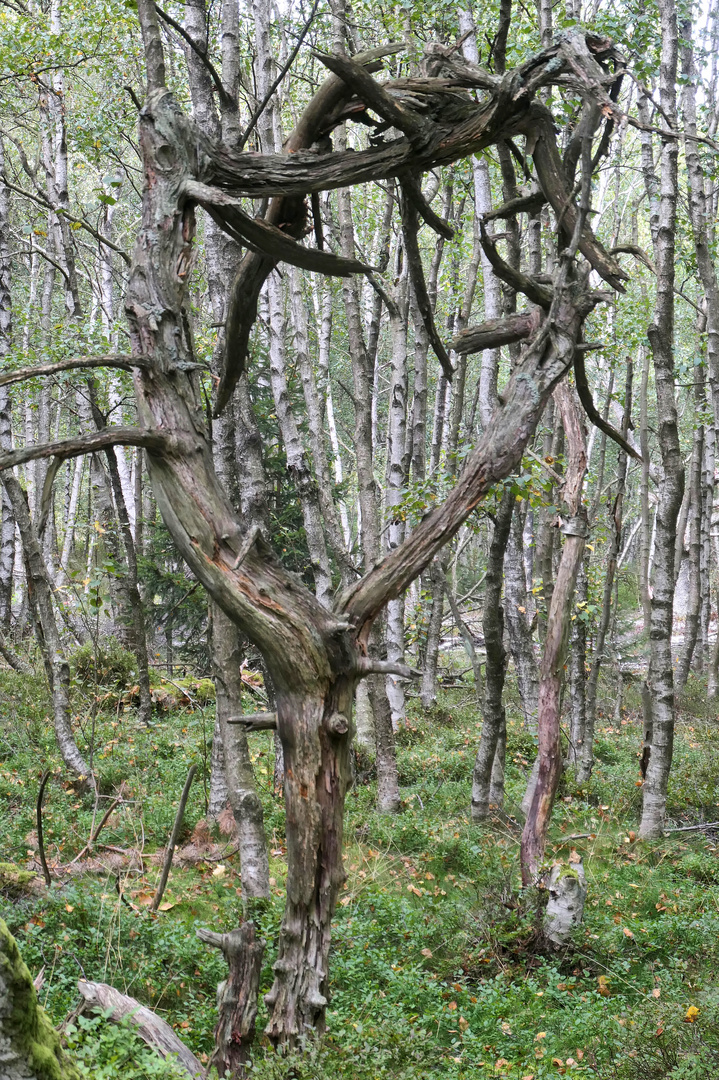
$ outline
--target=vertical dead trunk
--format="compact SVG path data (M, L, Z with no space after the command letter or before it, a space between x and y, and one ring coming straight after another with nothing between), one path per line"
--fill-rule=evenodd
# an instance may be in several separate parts
M623 507L626 483L627 455L621 448L618 455L616 492L611 512L612 529L608 547L601 613L594 646L594 654L586 689L586 716L582 747L581 762L577 777L579 783L586 783L590 776L593 764L593 751L597 693L599 676L604 658L605 645L613 611L612 599L618 558L620 553L623 522ZM624 407L621 433L623 438L627 438L631 422L633 375L633 362L628 360L626 372Z
M565 539L547 619L547 628L540 670L538 715L539 763L536 782L521 839L522 882L526 886L536 881L544 852L551 813L562 770L562 758L560 742L560 698L562 675L568 641L571 606L577 577L582 562L587 532L586 510L582 505L582 491L586 467L585 440L581 409L574 393L563 382L554 392L565 430L567 453L567 464L562 495L569 512L562 527Z
M684 471L679 442L674 379L674 317L675 239L678 174L678 147L675 140L669 139L661 143L659 219L654 241L654 261L657 273L654 319L647 332L653 355L657 403L657 434L663 469L658 496L650 636L650 658L648 681L652 706L652 735L644 783L640 835L647 838L661 835L664 823L668 779L672 761L675 709L671 640L673 619L674 563L677 520L684 490ZM674 0L659 0L662 43L660 78L660 100L663 116L673 127L676 123L677 26ZM656 188L646 175L648 193L652 196Z

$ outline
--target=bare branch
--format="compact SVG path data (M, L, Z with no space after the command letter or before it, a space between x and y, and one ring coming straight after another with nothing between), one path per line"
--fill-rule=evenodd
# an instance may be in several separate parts
M422 678L422 672L411 668L399 661L381 660L366 656L358 658L358 666L362 677L373 674L389 674L408 679L418 678Z
M198 57L209 73L223 103L232 105L234 102L226 90L220 76L205 51L200 48L180 23L179 23L155 3L155 9L158 15L180 35Z
M574 360L574 369L577 392L582 405L591 423L604 433L622 448L626 454L638 461L643 462L642 457L630 443L610 424L600 414L594 404L587 378L584 362L584 356L581 349L576 350Z
M55 363L40 365L3 372L0 376L0 387L35 378L51 376L60 372L78 369L82 369L106 367L128 370L141 367L146 368L150 366L150 361L148 357L119 354L111 354L103 356L89 356L73 358Z
M228 718L226 722L231 725L236 725L242 727L247 731L274 730L277 728L277 716L276 712L261 712L257 713L244 714L237 717Z
M302 246L274 225L261 218L251 218L242 208L240 200L208 185L193 181L186 181L184 189L187 196L204 207L224 230L245 245L278 261L284 261L305 269L328 275L345 277L372 269L355 260L346 259L328 252Z
M493 349L531 337L538 330L541 320L541 310L535 307L531 310L488 321L473 327L469 327L459 333L450 344L451 349L461 355L480 352L486 349Z
M415 173L408 171L401 176L401 181L403 190L425 222L437 233L450 241L454 238L454 231L445 220L439 217L432 209L422 192L420 180Z
M297 55L307 33L314 20L320 0L316 0L295 45L284 65L251 118L247 127L240 140L238 148L240 150L244 147L250 135L275 92L291 67Z
M57 215L63 215L69 222L74 223L88 232L103 245L117 252L127 264L131 266L131 258L124 250L101 234L86 222L71 215L64 207L56 206L50 201L11 183L3 173L2 181L9 189L23 197L27 198L46 209L50 210Z
M403 193L401 205L402 226L409 271L417 303L429 340L447 378L451 382L454 371L448 354L436 328L426 284L417 237L418 225L418 214L414 201L404 193L404 182L401 178Z
M497 276L511 286L515 291L523 293L531 302L547 310L552 302L552 289L546 285L541 284L534 278L512 267L502 259L497 250L495 239L487 233L484 222L480 220L480 242L491 266Z
M158 454L168 450L174 445L174 441L167 433L141 428L116 426L70 439L27 446L4 454L0 454L0 471L40 458L56 457L62 460L101 450L114 445L125 445L142 447Z

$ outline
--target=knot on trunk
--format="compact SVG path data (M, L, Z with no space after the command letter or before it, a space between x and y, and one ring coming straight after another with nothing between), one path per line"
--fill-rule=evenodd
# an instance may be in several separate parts
M349 720L347 716L339 712L333 712L325 721L325 727L329 734L336 736L346 735L349 730Z

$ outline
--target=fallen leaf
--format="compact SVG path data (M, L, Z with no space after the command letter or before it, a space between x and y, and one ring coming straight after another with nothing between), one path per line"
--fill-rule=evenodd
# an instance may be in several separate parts
M604 975L600 975L598 978L598 990L600 995L606 997L610 996L610 990L607 977Z
M535 1037L535 1041L537 1041L541 1040L545 1038L547 1033L543 1031L538 1033Z
M226 872L226 867L222 864L218 864L213 871L212 877L219 878L224 876Z
M176 906L174 902L164 901L159 906L158 911L166 911L170 910Z
M624 935L628 938L632 938L634 937L633 933L629 928L625 927L624 926L623 931Z
M421 950L421 954L427 958L432 958L433 954L430 948L424 948Z
M684 1018L685 1022L692 1023L695 1021L698 1016L700 1011L697 1007L692 1005L688 1008Z
M448 1003L447 1008L451 1011L453 1011L457 1009L457 1005L456 1001L452 1001Z
M459 1017L458 1026L463 1033L469 1026L469 1022L462 1016Z
M661 990L659 987L655 987L652 991L652 996L657 999L661 997Z

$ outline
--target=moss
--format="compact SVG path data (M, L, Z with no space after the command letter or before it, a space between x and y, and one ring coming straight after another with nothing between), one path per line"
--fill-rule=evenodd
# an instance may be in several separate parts
M4 1037L8 1039L13 1050L38 1080L80 1080L80 1074L62 1049L60 1038L38 1001L29 970L22 960L16 943L3 920L0 918L0 995L7 994L7 1009L3 1011L0 1028Z
M28 891L31 883L35 881L37 876L34 872L21 869L17 865L10 863L0 862L0 891L11 896L19 895Z

